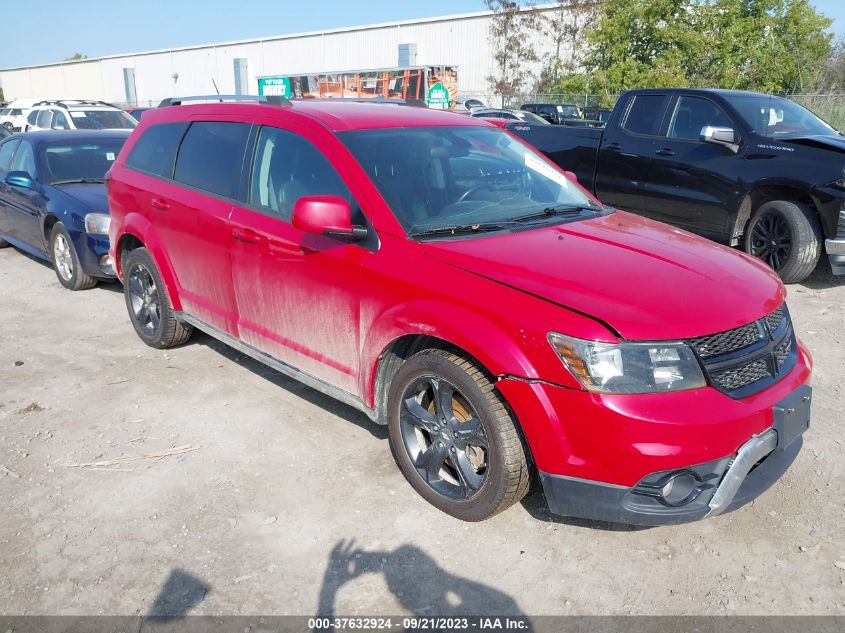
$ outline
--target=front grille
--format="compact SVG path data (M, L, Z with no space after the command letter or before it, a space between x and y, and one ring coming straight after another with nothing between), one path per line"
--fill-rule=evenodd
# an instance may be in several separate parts
M701 337L688 341L702 359L731 353L742 349L760 341L762 336L757 324L754 322L735 329L712 335Z
M718 389L725 392L730 392L752 384L757 381L770 376L769 365L766 359L761 359L747 364L711 375L711 379Z
M774 333L778 328L783 321L785 312L784 311L784 307L783 305L770 314L765 317L765 320L770 333Z
M782 304L779 308L759 320L728 331L687 340L702 363L712 385L724 393L737 398L745 397L765 388L777 380L794 366L797 359L797 348L794 341L794 334L786 305Z

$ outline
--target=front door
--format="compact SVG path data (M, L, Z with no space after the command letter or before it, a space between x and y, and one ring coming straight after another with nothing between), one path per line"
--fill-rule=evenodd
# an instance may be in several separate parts
M231 217L233 278L239 318L238 329L241 340L309 374L352 393L357 393L360 331L359 322L359 298L362 283L361 264L369 252L366 247L325 236L305 233L294 227L291 222L294 203L303 195L338 194L351 202L354 219L357 206L349 190L335 169L314 144L298 132L268 126L260 129L257 137L250 184L245 203L235 207Z
M702 96L682 95L675 102L665 130L658 141L648 178L647 213L656 219L717 238L729 237L732 228L730 220L737 210L741 186L738 178L740 157L729 148L700 140L701 131L705 126L727 127L739 132L738 126L715 102Z
M4 203L6 215L6 225L9 236L43 252L45 248L45 239L41 229L41 203L45 200L39 186L29 188L5 184ZM29 140L22 139L17 149L12 160L9 171L27 172L36 182L39 176L36 164L34 150Z

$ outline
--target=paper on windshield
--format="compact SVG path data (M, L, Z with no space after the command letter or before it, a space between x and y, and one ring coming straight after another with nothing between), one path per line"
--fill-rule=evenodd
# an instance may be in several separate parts
M569 182L566 176L544 161L537 158L529 153L525 153L525 166L535 172L538 173L555 182L565 189L569 188Z
M70 113L71 117L76 118L84 118L87 116L85 112L81 112L77 111L76 112L72 111Z

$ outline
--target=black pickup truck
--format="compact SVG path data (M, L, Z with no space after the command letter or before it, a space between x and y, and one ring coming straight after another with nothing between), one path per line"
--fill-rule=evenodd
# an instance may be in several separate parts
M632 90L622 94L603 129L559 126L534 126L513 122L504 127L536 147L565 169L571 172L604 203L663 221L733 246L740 246L769 263L786 283L801 281L813 271L823 250L827 251L834 274L845 274L845 138L811 112L789 99L750 92L702 89Z

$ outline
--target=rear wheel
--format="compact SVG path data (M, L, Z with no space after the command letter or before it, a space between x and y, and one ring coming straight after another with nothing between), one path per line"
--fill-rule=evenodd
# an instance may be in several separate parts
M818 220L812 210L800 203L789 201L772 201L763 205L753 214L747 228L745 248L746 252L761 259L774 269L785 283L795 283L801 281L811 274L817 265L821 253L822 243L822 232Z
M391 449L402 473L417 492L437 508L462 520L479 521L494 515L519 501L529 491L530 475L527 455L515 423L493 385L475 364L461 357L442 350L425 350L411 357L398 370L391 382L388 395L388 425Z
M177 320L161 277L147 248L136 248L127 255L123 264L124 278L124 295L131 322L142 341L152 347L161 349L176 346L184 343L191 337L192 327Z
M10 246L10 243L5 240L1 238L0 239L0 248L5 248Z
M91 289L97 284L97 280L83 272L77 253L72 240L65 227L60 221L53 225L50 236L50 252L51 260L59 282L66 288L74 291Z

